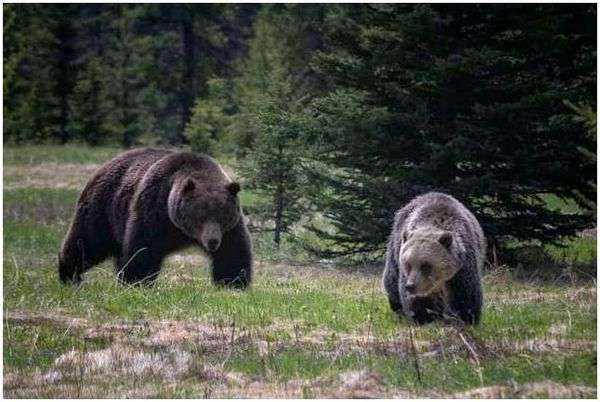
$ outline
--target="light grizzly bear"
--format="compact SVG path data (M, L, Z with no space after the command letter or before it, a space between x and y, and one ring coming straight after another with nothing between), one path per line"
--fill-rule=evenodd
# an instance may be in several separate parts
M212 276L215 283L244 288L251 282L252 264L251 241L238 200L239 184L231 181L217 162L208 156L191 152L177 152L153 149L136 149L121 154L101 167L86 185L79 198L72 224L66 236L59 254L59 276L62 282L80 282L84 272L108 257L114 257L118 277L124 284L152 283L159 273L163 259L169 254L184 247L195 245L204 250L212 260Z
M415 198L396 213L392 231L388 244L383 282L391 308L399 314L404 315L419 325L440 319L449 322L459 320L467 324L478 324L481 316L482 302L481 270L484 262L486 245L483 232L477 220L469 210L457 200L446 194L431 192Z

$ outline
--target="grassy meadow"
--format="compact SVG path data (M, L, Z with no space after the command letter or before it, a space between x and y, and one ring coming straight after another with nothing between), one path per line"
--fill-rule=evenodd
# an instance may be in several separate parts
M193 248L169 258L154 288L128 288L117 285L110 260L90 271L81 287L61 286L56 273L57 256L80 190L97 166L119 151L113 148L32 146L4 148L4 192L3 329L4 397L28 398L201 397L530 397L595 398L597 385L596 336L596 238L571 239L565 248L547 248L543 262L530 254L516 267L498 266L487 271L484 281L485 303L482 324L475 328L456 328L435 324L416 328L392 315L380 286L381 267L312 262L292 245L286 244L276 253L267 238L255 237L255 277L250 291L242 292L217 289L210 283L207 260ZM242 204L250 207L257 196L242 191Z

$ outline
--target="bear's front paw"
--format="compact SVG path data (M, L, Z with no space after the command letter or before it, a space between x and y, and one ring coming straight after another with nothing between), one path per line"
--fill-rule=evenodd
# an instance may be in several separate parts
M78 273L68 274L61 273L59 276L61 282L66 285L77 285L81 284L82 280L82 275Z
M222 278L215 280L215 284L219 286L227 287L227 288L243 290L247 288L250 282L244 277L241 276L237 276L233 278Z

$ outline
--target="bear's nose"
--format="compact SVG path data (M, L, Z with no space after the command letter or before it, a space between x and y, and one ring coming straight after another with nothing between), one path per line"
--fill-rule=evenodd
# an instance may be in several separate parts
M215 251L219 246L219 240L215 239L211 239L208 241L208 245L207 245L210 251Z
M413 284L406 284L405 287L406 291L409 293L413 294L415 291L415 285Z

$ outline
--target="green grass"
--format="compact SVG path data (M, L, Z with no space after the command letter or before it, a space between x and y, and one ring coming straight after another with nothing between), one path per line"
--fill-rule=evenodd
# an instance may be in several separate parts
M22 224L52 226L63 231L75 210L75 205L79 195L79 191L74 189L60 189L44 188L38 189L24 188L4 190L4 201L3 218L8 225L12 225L11 230L5 234L5 238L11 239L13 237L28 237L20 232L28 227L21 228Z
M596 238L571 238L563 241L562 246L554 246L550 245L545 247L547 251L558 263L581 264L595 264L597 257Z
M149 288L126 288L117 285L110 260L90 271L81 287L63 286L57 281L56 258L78 195L77 189L21 188L4 191L4 313L47 318L18 321L13 318L4 320L4 371L18 380L5 387L5 395L64 397L80 395L59 387L71 384L67 380L34 388L32 378L54 368L56 359L72 349L83 353L117 345L112 338L87 339L86 330L108 323L130 325L141 322L167 321L180 324L201 323L215 330L226 352L205 350L206 344L189 340L172 344L192 353L195 368L209 364L240 375L249 381L260 380L268 386L284 390L289 381L308 381L297 396L320 396L317 383L328 389L339 386L339 376L347 371L370 370L381 376L380 391L389 396L400 390L420 394L434 391L446 395L485 385L522 384L550 380L564 385L577 384L596 388L595 345L597 324L595 281L570 284L563 281L531 282L517 280L509 273L485 279L485 307L482 324L463 333L477 351L480 367L470 357L455 328L436 324L410 330L406 321L394 317L380 288L379 273L365 268L353 271L342 266L320 266L286 242L279 251L274 250L267 233L253 238L257 263L254 283L249 291L239 292L216 288L210 282L207 262L192 248L167 261L156 286ZM119 395L120 389L136 390L152 387L151 397L239 396L243 391L230 384L220 387L199 378L194 367L188 376L175 381L156 378L116 379L105 373L108 379L90 378L87 384L99 386L88 394L92 397ZM595 241L578 238L567 243L567 248L552 253L553 260L580 264L596 263ZM76 328L52 320L54 316L86 319L87 328ZM532 340L563 345L538 349L516 347ZM411 330L418 348L419 382L408 337ZM159 347L131 346L147 353L164 353ZM100 160L105 150L79 150ZM49 147L31 148L34 161ZM22 163L13 148L8 150L13 164ZM227 344L231 331L238 335L241 343ZM246 204L256 202L256 196L247 192ZM379 346L401 342L397 349ZM72 151L68 163L73 163L78 152Z
M595 353L581 353L566 357L556 357L530 356L533 364L525 365L521 357L513 357L499 361L495 359L484 360L481 368L483 384L473 364L465 359L432 359L421 361L421 382L418 377L412 360L393 357L382 357L366 355L362 353L354 353L342 356L332 361L331 357L322 357L316 352L312 355L306 352L293 351L278 354L272 359L266 359L258 354L245 354L227 362L228 368L248 375L266 378L272 376L280 380L288 380L294 378L302 378L309 379L324 376L334 376L341 372L353 370L357 367L366 367L382 374L385 384L391 387L401 387L410 391L433 390L447 392L455 392L482 385L486 386L501 383L509 379L519 383L549 380L567 384L583 384L595 386Z
M5 224L5 242L4 281L5 311L24 311L43 314L49 311L59 311L66 316L81 317L97 322L148 319L191 320L226 326L233 322L242 330L255 329L274 339L290 338L289 329L295 325L301 336L322 330L329 334L360 333L371 330L373 335L389 340L400 329L406 329L406 323L395 318L387 308L387 302L378 288L378 277L363 278L341 273L317 274L306 281L298 271L290 277L278 275L277 269L288 271L303 268L271 267L265 272L258 271L254 286L247 292L233 292L216 289L210 282L206 266L168 264L156 287L149 289L127 289L117 286L109 263L93 270L82 287L64 287L56 279L54 254L60 243L65 226L36 224L8 220ZM296 377L313 378L369 367L383 374L387 384L417 391L434 386L445 392L457 391L477 385L478 378L467 358L446 362L442 366L452 381L439 383L440 364L427 363L422 368L428 381L417 387L414 378L414 369L409 362L399 363L398 359L375 355L359 356L344 356L332 366L328 358L320 355L318 351L303 350L274 354L266 366L255 352L241 353L228 362L227 369L261 377L267 369L278 382ZM518 295L539 289L543 301L515 305L505 301L488 303L481 325L472 334L485 343L544 338L554 324L570 323L566 335L570 339L594 339L596 331L596 305L583 305L545 296L564 291L563 286L548 286L540 289L528 284L488 284L488 294ZM511 379L520 382L549 379L565 383L571 382L595 385L589 372L591 364L578 363L578 358L568 357L567 362L579 371L579 377L559 369L562 359L531 354L526 360L514 356L500 364L493 359L484 361L485 384L490 384ZM70 348L81 349L80 337L72 334L61 336L62 330L50 327L33 327L37 335L38 348L31 348L27 336L30 327L19 327L6 336L5 364L10 367L48 367L53 359ZM447 336L447 330L437 324L417 329L416 339L431 340ZM177 279L187 275L189 279Z
M49 368L60 355L73 349L82 350L93 350L105 346L105 342L97 341L86 341L80 331L68 328L59 331L57 327L43 324L34 326L8 323L4 323L3 334L5 344L4 353L4 364L11 367L20 368L36 367L41 368Z

